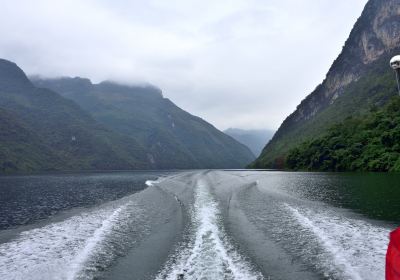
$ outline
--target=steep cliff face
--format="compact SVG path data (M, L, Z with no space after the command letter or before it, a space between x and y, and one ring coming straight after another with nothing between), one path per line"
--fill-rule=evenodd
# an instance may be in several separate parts
M371 90L379 86L382 81L369 85L370 88L364 88L363 91L367 98L360 98L354 108L347 110L339 109L337 113L331 112L333 108L348 104L351 99L351 87L360 82L360 79L367 76L386 75L390 72L387 59L392 55L396 54L400 45L400 0L369 0L361 16L356 23L340 55L334 62L325 79L310 95L305 98L297 108L283 123L273 138L267 145L260 156L252 166L257 167L281 167L283 160L289 149L302 142L324 132L326 127L353 114L361 114L367 106L382 105L387 98L374 98L381 93L371 94ZM328 110L330 117L326 116Z

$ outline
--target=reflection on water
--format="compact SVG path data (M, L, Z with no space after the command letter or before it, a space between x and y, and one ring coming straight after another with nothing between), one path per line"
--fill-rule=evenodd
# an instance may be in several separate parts
M323 173L286 173L285 179L279 182L285 189L307 199L325 202L337 207L344 208L348 208L374 219L389 221L400 223L400 174L374 173L345 173L341 174ZM283 176L280 173L279 177Z

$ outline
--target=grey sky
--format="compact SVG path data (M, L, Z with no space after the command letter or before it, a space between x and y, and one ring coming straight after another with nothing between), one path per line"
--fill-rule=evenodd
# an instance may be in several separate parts
M250 128L277 128L287 115L293 111L302 99L321 82L334 59L339 53L354 23L361 13L367 0L153 0L34 0L0 0L1 9L0 26L0 57L15 61L29 74L39 74L45 76L81 76L91 78L94 82L109 79L127 83L148 82L160 87L166 96L184 109L207 120L222 130L229 127Z

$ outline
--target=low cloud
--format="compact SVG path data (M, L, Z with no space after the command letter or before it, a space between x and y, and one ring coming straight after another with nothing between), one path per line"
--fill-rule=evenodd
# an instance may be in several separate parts
M287 115L293 111L298 103L320 83L340 50L367 0L339 0L334 2L326 0L279 0L219 0L128 1L124 0L36 0L2 0L0 56L16 62L29 74L39 74L43 76L81 76L90 78L96 82L110 79L127 83L150 82L163 89L164 95L183 108L206 119L221 129L229 127L252 128L277 128Z

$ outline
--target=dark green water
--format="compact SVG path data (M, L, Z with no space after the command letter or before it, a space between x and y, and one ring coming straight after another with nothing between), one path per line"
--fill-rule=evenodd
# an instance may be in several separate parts
M400 174L376 173L287 173L286 180L283 187L299 196L310 200L326 202L336 207L342 208L351 209L370 218L380 220L396 223L400 225Z

